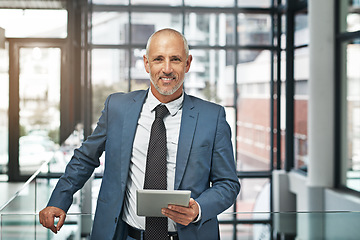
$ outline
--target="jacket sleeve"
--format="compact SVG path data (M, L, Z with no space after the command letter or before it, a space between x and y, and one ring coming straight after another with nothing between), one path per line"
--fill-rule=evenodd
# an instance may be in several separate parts
M105 148L107 133L107 115L109 100L111 96L110 95L107 99L101 116L94 131L81 146L80 148L74 150L74 153L71 160L67 165L64 174L60 178L52 194L48 203L48 206L54 206L63 209L66 213L71 206L73 199L73 195L82 187L92 174L95 168L100 165L99 159Z
M235 201L240 189L240 183L237 176L232 144L231 141L231 131L225 117L225 111L222 106L219 111L216 129L214 144L212 154L211 166L209 179L211 184L211 187L204 191L196 200L200 205L202 210L202 215L199 224L200 226L207 221L213 218L231 206Z

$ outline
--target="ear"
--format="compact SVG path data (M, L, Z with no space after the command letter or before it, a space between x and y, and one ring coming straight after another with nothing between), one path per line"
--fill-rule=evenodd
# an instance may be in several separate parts
M149 61L148 60L146 56L147 55L143 55L144 64L146 72L149 73L150 73Z
M186 66L185 73L187 73L189 71L192 60L192 55L189 55L187 61L186 62Z

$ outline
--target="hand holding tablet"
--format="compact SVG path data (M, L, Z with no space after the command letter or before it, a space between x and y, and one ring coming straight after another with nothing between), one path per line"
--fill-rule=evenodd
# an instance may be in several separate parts
M137 215L141 216L154 217L165 217L161 212L161 208L167 208L169 204L184 206L188 206L190 199L191 191L187 190L137 190L137 199L136 197L137 205Z

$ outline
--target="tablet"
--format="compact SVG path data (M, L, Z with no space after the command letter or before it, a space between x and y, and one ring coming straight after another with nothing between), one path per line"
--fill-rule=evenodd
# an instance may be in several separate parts
M187 190L144 190L137 190L136 194L137 208L137 216L160 217L165 217L161 212L161 208L167 208L168 204L172 204L184 206L188 206L190 198L191 191Z

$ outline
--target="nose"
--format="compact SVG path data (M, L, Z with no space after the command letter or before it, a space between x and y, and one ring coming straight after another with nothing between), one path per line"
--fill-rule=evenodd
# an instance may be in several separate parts
M173 71L171 63L171 61L165 61L164 63L163 70L164 74L171 74Z

